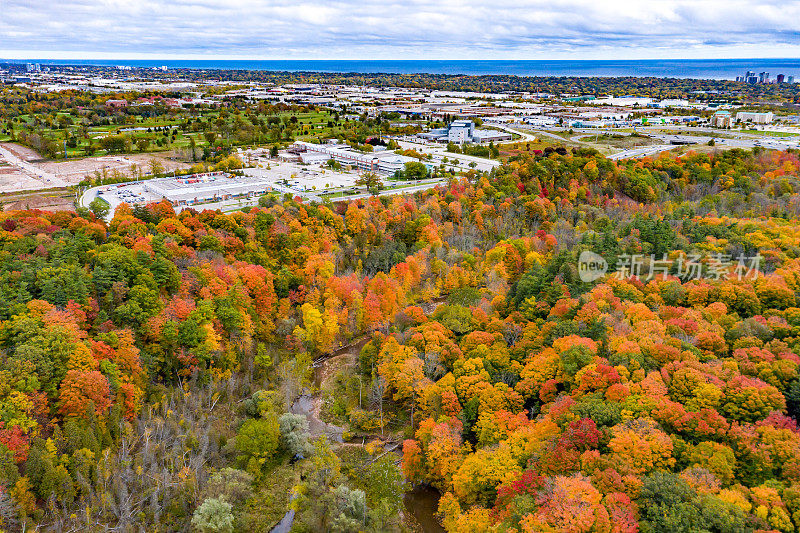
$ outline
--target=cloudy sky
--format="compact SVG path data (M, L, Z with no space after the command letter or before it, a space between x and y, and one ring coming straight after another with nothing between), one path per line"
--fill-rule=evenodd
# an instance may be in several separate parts
M0 0L0 58L168 59L620 59L659 58L800 57L800 0L639 0L340 0L332 2L321 0Z

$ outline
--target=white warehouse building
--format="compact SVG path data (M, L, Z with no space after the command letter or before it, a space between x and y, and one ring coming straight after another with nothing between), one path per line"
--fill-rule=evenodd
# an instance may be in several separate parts
M324 145L316 144L303 141L296 141L292 147L292 151L298 153L304 162L317 162L321 158L310 154L319 154L327 158L324 160L331 159L339 163L352 166L362 170L376 172L378 171L376 156L372 153L364 153L356 151L344 145L334 145L336 144Z
M221 201L236 198L248 198L265 194L272 190L272 184L264 179L246 176L236 176L221 172L212 172L181 177L152 179L142 183L144 190L153 195L167 200L175 206L190 205L212 201Z
M376 172L392 176L396 171L404 170L406 163L418 161L417 159L387 151L372 153L363 153L353 150L345 145L322 145L297 140L290 149L299 155L303 163L321 164L330 159L344 165L349 165L365 171ZM422 161L430 171L434 168L432 164Z

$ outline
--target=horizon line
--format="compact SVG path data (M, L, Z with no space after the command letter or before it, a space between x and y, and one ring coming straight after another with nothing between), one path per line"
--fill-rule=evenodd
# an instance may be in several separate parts
M264 58L250 57L246 58L238 57L197 58L189 57L147 57L107 58L75 57L63 58L27 56L29 57L0 57L0 61L50 61L54 62L63 61L67 62L82 61L223 61L279 61L283 62L304 61L347 62L357 61L368 62L517 62L544 62L548 61L571 62L656 61L733 61L756 60L795 60L800 61L800 57L778 56L740 57L716 57L696 58L674 57L667 58L659 57L648 58L576 59L555 58L551 59L472 59L440 58L431 59L383 58L379 59L363 58L340 58L336 59L326 58Z

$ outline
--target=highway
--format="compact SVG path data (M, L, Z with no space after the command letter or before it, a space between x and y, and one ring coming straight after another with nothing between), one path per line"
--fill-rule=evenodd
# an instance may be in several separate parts
M733 131L699 127L691 128L679 125L661 125L648 127L637 127L636 131L640 134L662 142L661 144L624 150L618 152L607 157L614 160L643 157L672 149L679 145L704 145L713 139L716 146L721 149L750 149L757 147L784 151L789 148L800 149L800 137L772 137L744 132ZM607 131L585 128L575 128L572 135L568 140L573 143L594 147L598 146L581 139L608 132ZM568 131L564 127L542 128L535 128L528 126L528 130L563 142L567 140L562 136L552 132L556 131ZM616 135L631 135L631 132L611 130ZM688 133L700 132L706 135L693 135ZM666 133L665 130L674 130L676 133Z
M650 146L640 147L626 150L607 156L608 159L616 160L625 159L635 159L657 154L675 148L675 145L652 145Z

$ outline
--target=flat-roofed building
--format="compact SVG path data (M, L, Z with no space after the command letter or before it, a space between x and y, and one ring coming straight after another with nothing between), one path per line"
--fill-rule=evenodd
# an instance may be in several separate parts
M292 147L292 151L299 154L302 160L303 154L309 152L325 155L341 164L348 165L366 171L378 172L377 159L374 154L368 152L364 153L356 151L344 145L334 145L336 144L322 145L301 141L296 141Z
M774 116L772 112L737 112L736 117L736 122L750 122L756 124L769 124L773 122Z
M475 130L472 138L473 142L478 143L498 142L507 141L511 141L513 137L511 133L497 130Z
M433 163L426 161L420 161L417 159L402 155L389 152L378 156L378 166L379 172L388 175L392 175L399 171L405 170L405 164L413 162L420 162L427 168L429 172L433 171L435 167Z
M221 172L212 172L172 178L161 178L149 180L142 183L144 190L153 195L167 200L174 205L191 205L214 201L221 201L237 198L260 196L272 190L272 183L262 178L247 176L237 176Z
M732 118L730 112L725 110L721 110L716 112L711 118L711 126L714 127L726 128L730 128L732 124Z
M436 141L440 142L447 139L448 132L448 128L437 128L429 131L417 134L417 138L418 137L425 140Z
M319 152L307 151L299 154L298 153L299 161L305 164L322 164L333 158L331 156L325 153Z

